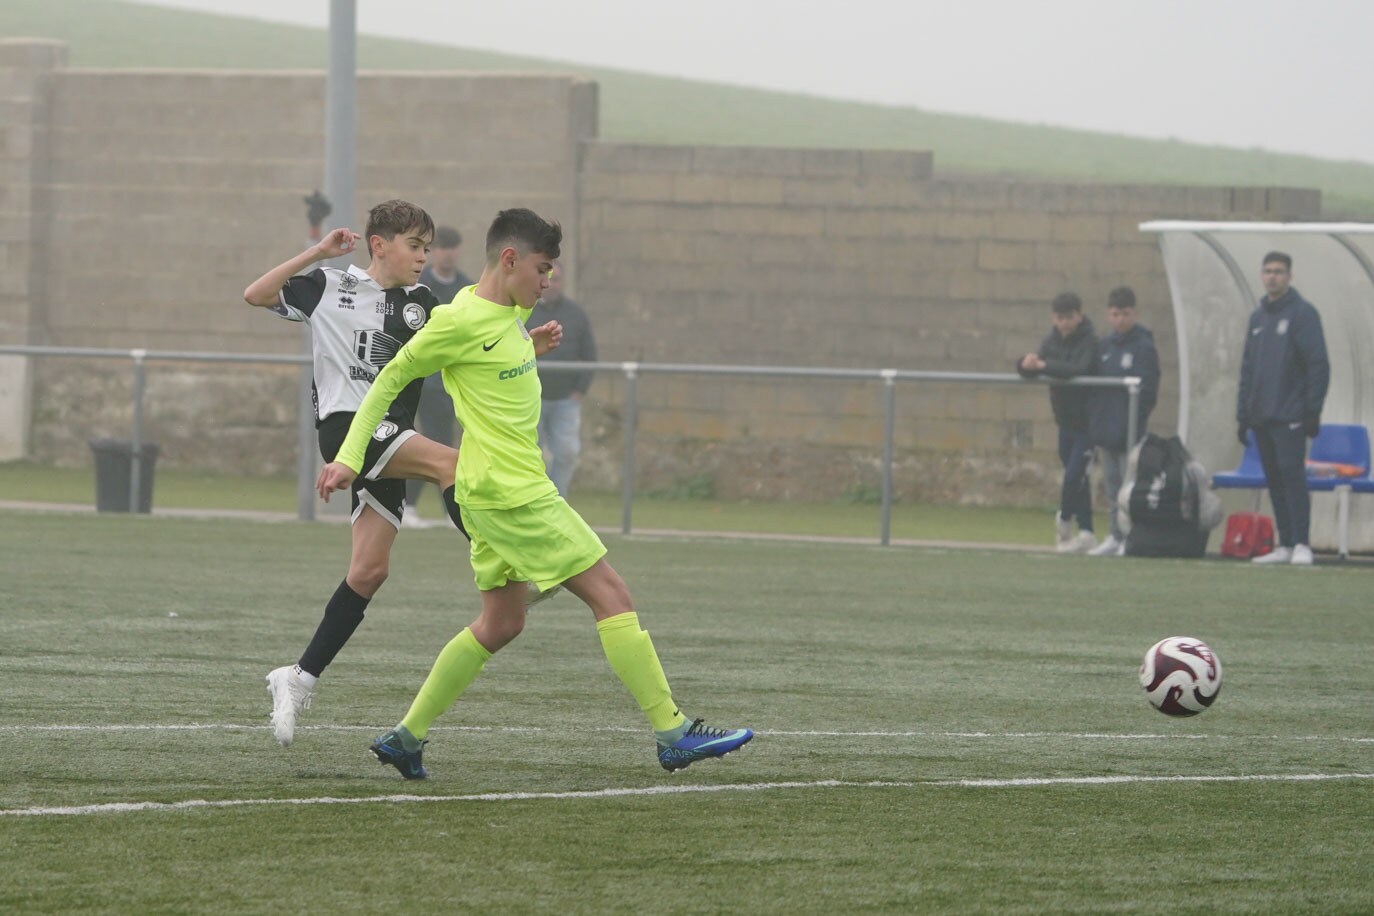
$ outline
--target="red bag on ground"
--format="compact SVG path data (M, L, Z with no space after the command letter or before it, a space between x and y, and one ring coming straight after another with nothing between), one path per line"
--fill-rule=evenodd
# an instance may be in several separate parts
M1271 553L1274 547L1274 527L1272 519L1267 516L1253 512L1238 512L1227 516L1225 528L1225 535L1221 549L1222 556L1246 559Z

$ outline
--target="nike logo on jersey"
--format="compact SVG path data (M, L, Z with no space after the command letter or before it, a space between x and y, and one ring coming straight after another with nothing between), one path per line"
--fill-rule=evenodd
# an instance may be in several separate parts
M497 345L504 338L499 338L496 340L489 344L484 344L482 348L485 351L489 351Z
M1263 328L1254 328L1251 332L1252 336L1258 335L1262 333Z

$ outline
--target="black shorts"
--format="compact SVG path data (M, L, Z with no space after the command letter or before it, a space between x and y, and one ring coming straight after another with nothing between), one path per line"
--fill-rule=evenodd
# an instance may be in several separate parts
M399 530L405 507L405 479L383 479L379 476L399 446L416 434L413 420L404 415L388 414L377 427L369 441L365 454L363 468L351 487L351 520L356 523L364 505L370 506ZM334 460L345 439L354 416L352 412L333 413L320 423L317 430L321 455L327 463Z

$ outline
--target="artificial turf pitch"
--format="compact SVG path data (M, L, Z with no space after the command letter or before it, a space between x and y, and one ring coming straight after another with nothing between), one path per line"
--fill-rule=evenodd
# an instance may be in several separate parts
M1368 912L1374 908L1374 734L1369 713L1374 635L1369 566L1261 569L1219 561L1110 560L1042 554L751 541L608 538L611 561L627 579L684 711L720 725L751 725L759 736L740 753L669 776L658 767L643 718L604 663L588 611L568 595L544 604L431 734L428 783L406 783L366 753L371 736L400 718L442 644L472 618L477 603L460 538L448 530L402 532L387 582L353 641L330 669L291 749L276 747L267 722L266 671L295 659L345 568L348 536L344 526L0 512L3 601L0 616L0 737L6 749L0 800L0 912L483 911L493 912L1218 911ZM1221 655L1226 679L1216 706L1194 719L1171 720L1149 708L1135 679L1141 653L1168 634L1203 638Z

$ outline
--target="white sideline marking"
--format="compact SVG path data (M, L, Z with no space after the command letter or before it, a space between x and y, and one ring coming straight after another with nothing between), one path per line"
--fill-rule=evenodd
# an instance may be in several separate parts
M1374 743L1374 737L1303 735L1298 736L1131 733L1016 732L881 730L830 731L822 730L756 730L756 734L774 737L898 738L1001 739L1050 739L1120 741L1162 740L1183 741L1325 741L1351 743ZM0 732L43 731L108 732L234 730L255 731L271 730L271 726L227 723L192 723L184 724L25 725L0 724ZM431 732L475 732L540 733L554 730L538 726L433 726ZM380 733L386 730L386 726L317 724L298 726L297 731L339 731ZM612 726L587 729L595 732L642 734L644 729Z
M0 816L75 816L96 814L287 805L333 805L382 803L495 802L534 800L591 799L702 793L749 792L798 789L875 788L915 789L929 787L992 788L1113 785L1130 783L1183 782L1303 782L1374 779L1374 773L1353 774L1263 774L1200 776L1131 776L926 780L904 782L823 780L808 782L777 782L694 786L686 785L551 792L516 792L429 796L405 794L351 798L327 797L271 799L188 800L176 802L127 802L65 807L39 807L16 809L0 809Z

